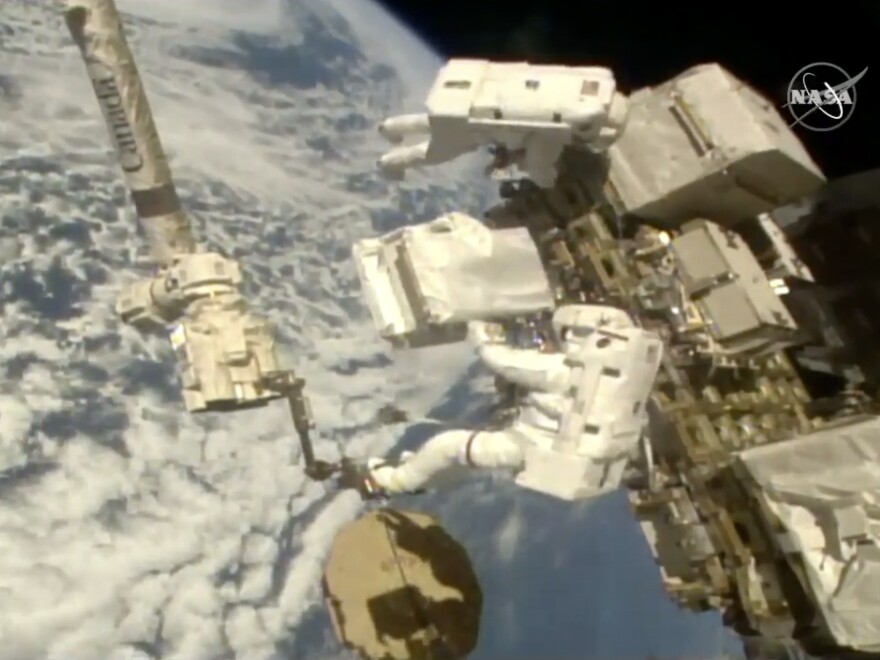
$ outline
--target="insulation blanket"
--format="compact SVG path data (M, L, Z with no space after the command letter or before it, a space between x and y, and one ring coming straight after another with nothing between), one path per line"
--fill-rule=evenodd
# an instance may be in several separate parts
M776 541L784 552L803 560L810 590L830 632L840 645L866 651L880 651L880 418L871 418L864 421L827 429L782 443L746 450L738 459L757 485L759 498L786 529L776 535Z
M464 214L452 213L424 225L407 229L404 240L418 291L421 295L429 323L444 324L533 313L554 308L554 298L536 246L526 228L491 230L475 219Z

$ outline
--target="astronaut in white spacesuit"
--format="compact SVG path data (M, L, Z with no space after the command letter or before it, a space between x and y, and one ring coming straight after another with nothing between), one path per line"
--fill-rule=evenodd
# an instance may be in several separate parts
M526 391L514 422L497 430L447 430L431 438L418 451L404 455L397 465L378 458L368 462L360 492L376 497L413 492L432 487L451 469L461 466L514 471L517 484L567 501L591 497L619 488L626 468L637 448L647 422L646 405L662 358L662 344L658 335L635 326L627 313L611 307L587 305L567 305L554 312L552 326L560 347L555 349L552 341L538 347L520 348L508 344L498 325L473 321L469 328L470 339L476 343L480 358L493 373Z

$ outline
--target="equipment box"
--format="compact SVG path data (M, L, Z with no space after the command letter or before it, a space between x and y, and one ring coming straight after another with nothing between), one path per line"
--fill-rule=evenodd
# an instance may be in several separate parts
M688 295L697 304L708 324L712 336L730 354L760 353L785 348L794 336L797 326L780 297L775 293L752 252L738 234L717 224L704 221L695 221L684 226L682 234L673 240L670 247L680 277Z
M622 136L610 149L609 196L620 212L651 220L671 229L690 219L706 218L727 226L802 198L816 190L824 181L824 176L777 110L771 103L716 63L694 67L661 86L639 90L631 94L629 115Z
M414 348L462 341L466 335L468 321L502 319L536 313L554 308L554 297L537 249L526 228L492 230L476 219L462 213L451 213L424 224L400 229L379 238L362 240L354 246L354 256L364 294L379 334L395 346Z

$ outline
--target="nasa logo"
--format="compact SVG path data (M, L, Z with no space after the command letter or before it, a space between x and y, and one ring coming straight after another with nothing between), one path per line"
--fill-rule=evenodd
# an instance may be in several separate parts
M787 108L794 119L790 127L799 126L812 131L825 132L837 129L852 117L856 103L856 83L868 72L868 67L852 77L840 66L826 62L815 62L807 65L797 72L790 81L787 91L787 101L783 107Z

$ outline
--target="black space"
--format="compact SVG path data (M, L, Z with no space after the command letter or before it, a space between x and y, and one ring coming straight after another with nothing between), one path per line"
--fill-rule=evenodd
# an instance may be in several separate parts
M880 166L880 0L847 0L839 2L708 1L586 0L444 0L381 0L383 4L445 57L473 57L502 60L527 60L532 62L610 66L624 91L664 81L694 64L717 61L782 106L791 77L805 65L819 60L840 65L852 76L868 66L870 70L857 86L857 106L851 119L838 129L823 134L797 128L797 133L830 179Z

